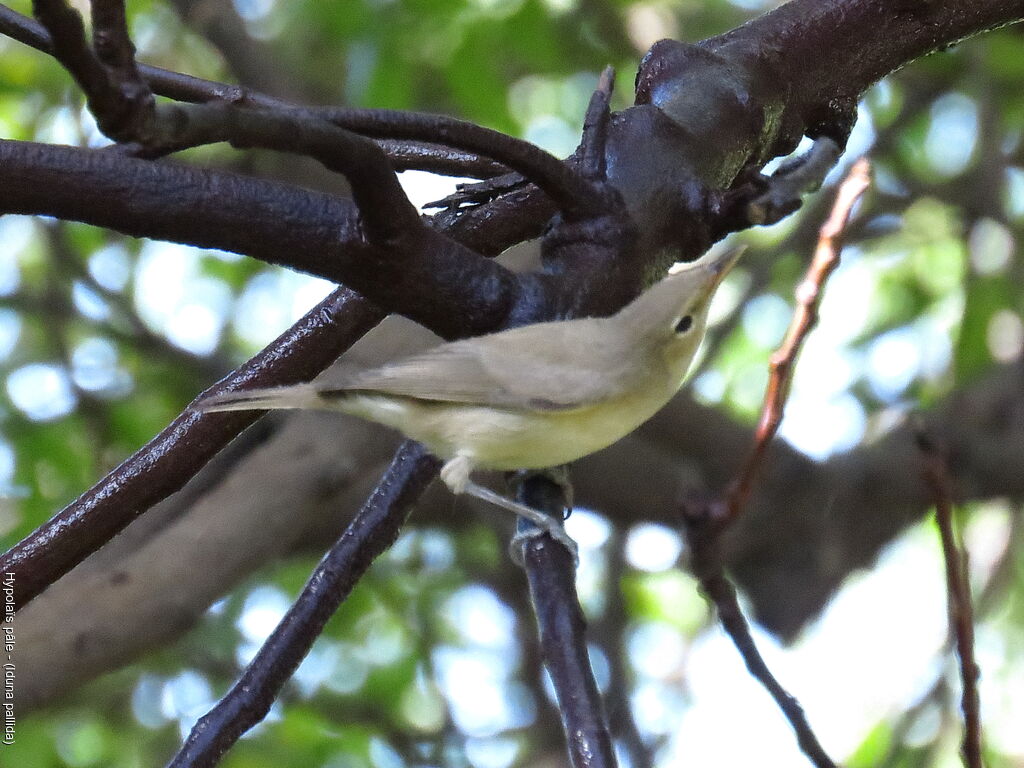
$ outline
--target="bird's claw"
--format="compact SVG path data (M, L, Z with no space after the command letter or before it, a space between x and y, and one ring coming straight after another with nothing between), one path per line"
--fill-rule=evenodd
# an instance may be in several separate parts
M545 523L538 524L534 521L527 521L524 517L509 545L509 555L514 562L521 567L525 566L524 558L525 548L528 542L546 534L566 548L572 556L574 571L579 565L579 555L577 543L569 536L561 522L549 517Z

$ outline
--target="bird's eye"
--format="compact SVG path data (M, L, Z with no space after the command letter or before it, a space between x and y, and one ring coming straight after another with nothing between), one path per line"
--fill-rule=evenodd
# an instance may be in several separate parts
M684 315L677 323L674 330L678 333L683 333L689 330L693 323L693 319L691 315Z

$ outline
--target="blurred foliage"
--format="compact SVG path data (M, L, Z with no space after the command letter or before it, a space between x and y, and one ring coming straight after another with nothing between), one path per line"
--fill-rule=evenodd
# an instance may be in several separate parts
M1009 27L916 63L868 92L849 154L871 152L878 182L862 206L843 265L828 289L821 324L799 367L784 437L815 457L854 447L884 431L890 408L930 403L1019 356L1024 342L1024 264L1018 255L1024 217L1024 63L1020 30ZM85 226L7 216L0 224L0 488L17 503L0 506L0 545L9 547L159 430L200 390L268 341L322 296L329 286L233 256L132 240ZM261 60L298 100L446 112L529 138L561 153L572 149L595 74L610 61L620 72L619 106L626 105L632 72L647 45L663 35L693 40L729 29L772 3L707 0L401 0L206 2L185 22L165 0L129 3L139 57L153 65L232 81L233 60L194 29L203 13L239 12L252 43L273 55ZM487 586L502 560L501 545L486 532L470 532L455 543L445 531L408 532L343 605L270 718L225 758L226 768L530 764L548 706L529 653L532 619L512 613L513 598ZM313 562L302 560L265 572L213 607L199 628L174 646L71 694L58 707L18 721L17 743L0 751L3 765L131 768L161 764L187 728L227 687L302 584ZM754 246L742 273L730 278L731 307L720 313L693 387L697 396L752 422L760 405L767 355L781 336L828 197L823 194L800 215L744 236ZM604 637L603 656L626 681L647 747L661 755L676 722L651 716L647 692L688 690L683 663L656 672L625 646L652 648L652 637L674 637L682 659L708 631L708 615L690 577L668 567L649 571L634 557L620 573L610 566L623 560L613 537L586 555L599 564L584 595L595 622L620 611L633 641ZM0 133L4 138L95 145L102 141L68 77L47 57L4 38L0 42ZM956 750L953 697L940 684L926 698L890 701L844 762L851 766L946 765ZM998 638L992 697L1024 677L1024 564L1010 546L980 585L1012 597L992 601L979 634ZM261 155L256 162L216 148L190 154L191 162L223 164L287 178L291 161ZM987 758L992 767L1020 765L1024 745L996 723ZM459 702L457 687L475 686L478 712ZM915 729L927 717L945 725ZM10 3L27 14L29 1Z

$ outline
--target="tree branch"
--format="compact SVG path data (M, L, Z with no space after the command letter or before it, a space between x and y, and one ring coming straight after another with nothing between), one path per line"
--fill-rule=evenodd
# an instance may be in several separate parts
M531 601L537 621L544 662L552 681L573 768L615 768L617 762L600 693L591 666L586 635L586 624L576 591L574 558L566 548L546 535L538 536L522 533L526 538L522 546L525 571L528 579ZM561 517L565 507L564 491L557 483L536 473L526 473L517 480L516 499L534 509L546 511L549 515ZM534 524L520 519L520 530L534 528Z
M708 244L713 236L713 218L704 208L703 194L707 189L727 188L747 166L761 162L773 152L784 151L800 132L842 133L848 126L852 102L841 88L821 95L802 82L815 67L807 67L806 61L821 61L820 51L832 49L822 43L829 24L835 23L847 35L836 49L843 51L858 76L893 63L897 57L884 52L881 46L888 44L887 36L897 32L904 35L895 48L903 51L920 50L953 40L957 30L966 33L971 24L988 18L996 11L1017 18L1023 13L1019 3L984 2L974 5L983 7L981 12L964 11L959 15L947 13L948 21L943 27L943 15L955 4L937 0L923 7L900 11L913 17L914 25L878 24L878 17L898 12L889 9L903 4L878 4L864 0L819 4L815 13L814 4L804 0L799 1L781 10L772 22L759 28L764 39L787 42L798 55L753 46L754 40L742 29L731 36L726 35L705 44L705 48L746 56L760 77L791 85L796 98L785 105L786 125L776 138L759 143L764 124L757 125L756 114L749 122L732 120L727 123L738 127L725 135L717 136L719 124L709 121L700 132L700 124L675 122L678 112L670 118L667 104L665 111L644 103L634 111L623 114L613 126L609 154L615 183L627 199L642 231L642 240L638 248L641 259L629 264L625 274L646 275L655 274L666 260L693 255ZM471 322L485 316L488 322L497 316L498 326L511 318L521 320L530 316L524 305L535 311L546 303L537 298L541 293L538 282L517 285L520 291L510 290L505 276L497 272L486 274L477 286L479 292L468 292L477 300L486 295L493 299L492 303L481 302L459 316L468 323L455 328L453 336L487 326L487 321L474 327ZM162 211L149 210L152 220L143 220L130 210L135 201L125 188L148 174L160 174L167 164L144 164L151 170L136 169L139 175L126 185L124 178L112 180L113 198L103 198L104 205L119 210L126 230L138 234L152 234L153 220L169 226ZM379 292L371 297L385 307L391 306L387 300L393 289L380 286L393 276L394 265L386 264L386 254L367 249L362 255L379 258L383 263L370 261L370 267L347 264L347 282L362 290ZM350 226L351 241L344 240L345 248L355 248L357 230L349 207L348 214L324 217L322 210L314 210L314 230L322 224L332 234L321 238L329 246L316 253L325 257L324 262L343 260L336 231L330 229L340 221L343 230ZM234 238L252 240L253 215L251 209L231 221L221 217L215 222L225 229L220 233L208 227L205 231L227 240ZM430 271L424 267L423 272L416 274L397 293L419 283L419 304L413 290L407 293L412 316L429 316L431 311L426 298L436 299L420 280ZM57 205L46 198L65 183L74 184L75 175L53 174L45 194L40 187L35 191L37 210L24 210L20 212L46 212L46 206L58 205L68 208L83 204L63 200ZM692 148L689 152L678 152L679 143L670 138L681 129L694 128L695 145L702 154L695 158ZM169 90L177 89L183 94L191 88L205 88L201 81L173 76L167 80ZM39 169L26 169L17 194L4 192L5 184L0 186L0 198L7 194L16 199L36 182L28 178ZM575 307L598 308L607 311L617 308L599 299L591 300L584 298ZM173 223L183 231L191 232L208 226L207 222L197 223L193 212L188 227L181 218ZM494 227L488 231L505 235L515 227L507 223L516 209L491 208L488 212L509 210L507 215L503 213L506 229ZM461 290L459 281L452 279L460 274L454 269L440 282L453 290ZM829 60L818 65L816 69L832 68L834 81L844 69ZM215 209L224 204L233 205L222 189L210 197L216 200ZM251 94L234 88L222 94L234 100L243 100ZM677 232L682 213L694 215L685 233ZM298 245L310 264L316 263L307 240ZM684 110L692 121L704 120L708 113L699 110ZM850 10L847 16L863 26L842 25L844 10ZM493 246L498 234L483 234L479 239ZM529 220L526 225L516 222L517 231L526 231L538 221ZM862 50L868 50L876 58L865 61L858 59ZM750 102L756 110L764 107L765 103L759 96ZM802 49L808 39L817 39L818 45L809 50ZM213 174L204 178L218 185L224 176ZM250 242L254 251L270 250L266 245ZM487 270L474 264L474 278L484 274ZM293 223L302 218L285 208ZM676 163L666 173L660 162ZM3 159L4 146L0 146L0 164L8 171ZM685 205L679 205L679 189L684 191ZM867 44L856 35L857 31L868 35ZM91 211L92 216L103 217L110 213ZM697 77L688 82L704 85L701 77ZM180 207L184 205L186 194L174 204ZM949 37L936 38L936 28ZM673 189L673 196L664 195L667 188ZM793 9L807 11L806 18ZM637 290L645 278L637 278ZM191 211L195 210L195 201L190 199ZM88 196L99 197L93 188ZM283 238L276 243L281 246L287 241ZM351 259L353 252L347 251L344 255ZM432 288L437 284L427 281L426 285ZM246 233L231 232L246 228ZM878 26L868 28L867 21ZM709 138L706 148L702 138ZM661 183L666 179L670 182L667 186ZM339 206L336 200L329 205ZM296 248L293 238L290 247ZM826 581L826 589L833 587ZM969 16L973 21L963 21Z
M920 432L917 442L925 460L925 480L934 496L936 524L939 530L944 558L950 623L956 640L956 651L959 659L962 685L961 704L964 720L964 733L961 751L966 768L983 768L981 737L980 700L977 683L981 672L975 660L974 645L974 616L967 565L967 553L954 531L952 486L942 451L926 433Z
M703 44L718 53L748 59L765 76L789 87L785 121L802 126L813 136L847 132L850 117L861 94L874 83L905 64L971 36L1024 18L1024 5L1018 0L945 0L877 2L873 0L794 0L727 33L706 40Z
M521 295L515 275L492 261L452 245L430 250L423 258L395 260L387 250L373 247L360 238L357 212L351 203L314 191L220 171L194 168L169 162L148 162L110 152L0 140L0 208L3 212L49 215L104 227L131 235L237 252L349 285L386 311L403 313L447 338L489 332L505 324L510 313L528 315L537 297Z
M212 101L224 101L235 104L273 108L294 108L293 104L245 86L221 83L140 63L136 67L155 94L179 101L197 103ZM399 169L420 169L442 174L483 178L508 171L503 166L472 153L460 151L426 141L379 140L378 142ZM35 20L18 13L0 4L0 33L50 55L54 52L50 33Z
M196 723L178 754L168 763L168 768L208 768L216 764L221 756L246 731L264 718L280 691L319 636L326 623L376 557L393 544L413 504L436 475L441 463L417 444L409 442L401 448L378 486L355 518L314 571L299 596L236 683L214 708Z
M16 632L25 641L19 654L21 708L33 708L63 697L76 685L171 641L196 623L211 602L237 586L252 570L297 552L315 554L335 540L341 510L357 508L371 490L396 444L392 433L350 417L297 413L271 438L238 462L226 478L205 479L203 474L186 488L195 501L174 525L158 526L121 558L91 566L104 550L79 567L89 571L61 581L16 616ZM907 424L876 443L822 463L813 462L777 440L766 453L764 475L745 512L724 541L723 557L765 628L789 638L818 613L851 570L868 567L883 545L930 510L933 499L919 472L920 455L914 444L915 426ZM641 522L679 523L672 509L682 487L722 488L733 476L750 440L750 428L711 408L700 406L683 394L634 435L573 465L573 481L577 503L599 511L621 530ZM929 431L949 444L953 477L965 500L1024 495L1024 409L1019 398L1024 382L1024 364L998 370L922 415ZM450 495L437 488L417 503L416 524L460 531L475 512L493 518L493 512L465 499L453 504ZM416 351L407 339L429 335L405 320L397 331L377 330L391 339L372 357L352 349L360 364L372 365L389 356ZM125 532L147 526L148 514ZM186 564L177 553L191 552Z

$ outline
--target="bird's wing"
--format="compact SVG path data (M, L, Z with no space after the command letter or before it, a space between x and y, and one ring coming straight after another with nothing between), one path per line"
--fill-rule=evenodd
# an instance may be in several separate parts
M356 374L339 385L334 385L320 393L366 391L426 400L541 410L562 410L585 406L606 399L621 390L620 379L630 373L627 361L622 359L608 360L606 330L598 321L579 320L567 322L537 324L472 339L440 345L423 353Z

